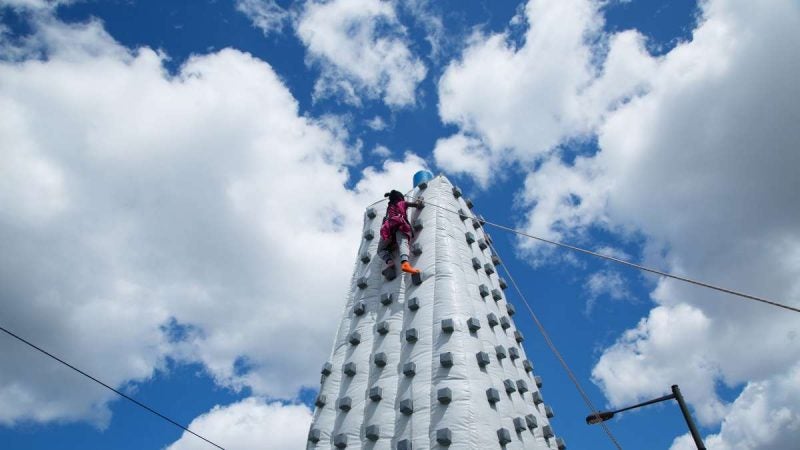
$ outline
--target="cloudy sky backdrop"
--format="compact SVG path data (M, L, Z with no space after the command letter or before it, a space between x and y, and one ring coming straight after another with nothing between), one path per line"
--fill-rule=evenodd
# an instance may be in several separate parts
M800 306L800 24L800 3L794 0L531 0L527 2L342 0L289 2L273 0L157 1L0 0L0 325L18 333L230 449L303 449L321 364L327 358L355 259L364 207L392 188L410 189L412 174L423 167L450 176L488 219L533 233ZM670 384L680 384L711 450L792 450L800 438L800 315L635 272L494 230L501 254L597 406L618 407L668 393ZM0 440L13 449L201 449L210 447L10 339L0 335ZM572 449L613 449L601 430L582 423L588 411L527 317L517 319L555 412L554 427ZM665 404L626 414L609 424L624 448L693 449L676 406Z

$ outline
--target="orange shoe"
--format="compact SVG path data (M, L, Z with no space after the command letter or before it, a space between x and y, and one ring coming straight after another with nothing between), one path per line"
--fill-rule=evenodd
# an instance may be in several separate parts
M404 272L412 274L417 274L422 272L419 269L412 267L408 261L403 261L401 265L401 270Z

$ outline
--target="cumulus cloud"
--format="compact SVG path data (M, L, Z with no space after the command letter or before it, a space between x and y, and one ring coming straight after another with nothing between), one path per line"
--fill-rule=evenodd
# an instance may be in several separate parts
M188 428L226 448L241 450L299 450L305 448L306 440L312 417L311 411L303 405L285 405L278 402L270 403L262 399L251 397L231 405L219 406L193 420ZM209 445L195 436L184 432L181 438L166 449L169 450L205 450Z
M359 105L363 99L379 99L391 107L412 106L416 101L416 87L425 77L427 70L421 60L412 53L407 40L405 28L400 24L393 3L379 0L333 0L328 2L312 1L307 3L296 24L297 35L307 47L309 62L319 67L321 71L320 77L315 86L315 96L319 98L335 96L350 104Z
M275 0L236 0L236 9L246 15L251 21L254 26L262 30L266 36L274 32L280 32L289 17L289 12L280 7Z
M586 303L586 314L590 314L600 297L606 296L614 300L624 300L632 298L625 281L619 272L611 269L596 272L589 276L584 285L584 288L587 292L589 297Z
M704 442L709 450L782 450L796 447L798 433L800 433L800 372L800 365L797 365L785 374L766 380L749 383L731 406L730 410L722 424L720 432L706 437ZM696 448L690 434L676 438L669 450L690 450Z
M435 144L434 155L438 166L446 168L449 172L454 174L465 173L470 174L480 186L486 187L488 185L492 167L487 157L489 152L479 139L461 134L456 134L449 137L438 139Z
M510 162L531 170L519 200L528 208L523 225L534 234L586 243L593 227L644 239L644 263L796 305L800 304L800 208L797 203L800 132L800 92L793 76L800 62L800 7L790 0L765 4L736 0L713 0L701 3L698 23L690 39L659 58L647 54L642 36L633 30L608 36L596 35L601 19L595 1L558 1L529 1L525 15L530 27L520 45L503 35L477 36L459 61L450 66L440 82L440 117L481 142L489 152L469 165ZM651 296L657 306L602 354L592 374L614 406L662 394L672 384L680 384L702 423L711 426L733 420L738 411L756 409L760 402L782 410L778 395L753 396L757 385L777 390L796 380L793 369L800 358L795 317L785 312L666 280L657 280ZM772 426L800 440L796 416L789 412L784 417L762 415ZM599 152L565 159L563 148L596 136ZM732 389L747 386L733 404L726 403L716 391L720 383ZM763 423L738 421L742 436L755 436ZM460 160L452 155L436 163L445 168L466 169ZM534 243L519 242L536 262L540 254ZM733 439L730 428L715 439ZM482 173L474 168L471 175L480 181Z
M291 399L301 386L316 386L319 365L329 349L318 344L329 340L335 330L329 318L339 315L360 233L364 206L382 197L388 186L405 186L424 162L414 155L351 175L350 163L358 158L345 139L322 122L300 115L295 100L268 63L233 49L191 57L173 76L164 69L164 56L148 48L128 49L115 42L97 21L72 26L50 19L33 22L33 35L24 49L30 57L0 63L0 239L4 247L0 255L0 315L5 325L116 387L149 379L168 359L201 363L220 385L232 388L250 387L255 394ZM105 392L6 339L0 341L0 350L7 362L0 376L0 423L8 425L21 421L88 420L102 427L109 419Z

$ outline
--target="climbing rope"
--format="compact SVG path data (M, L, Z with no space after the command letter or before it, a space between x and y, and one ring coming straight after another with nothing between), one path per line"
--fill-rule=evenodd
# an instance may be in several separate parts
M752 295L677 275L610 256L568 244L543 238L506 226L485 220L486 219L479 219L481 222L499 229L540 241L552 245L568 249L604 259L610 261L662 276L718 291L740 297L746 299L760 302L795 312L800 312L800 308L795 307L770 300L765 298ZM459 211L454 211L448 208L425 201L425 204L459 215Z
M561 365L576 388L583 400L589 408L593 415L599 416L599 411L595 406L581 385L579 381L553 342L548 333L523 294L507 266L503 265L503 269L508 277L519 297L525 305L528 312L546 343ZM601 422L601 425L611 441L618 450L622 450L621 446L605 422ZM499 255L494 246L489 242L489 246L493 253Z

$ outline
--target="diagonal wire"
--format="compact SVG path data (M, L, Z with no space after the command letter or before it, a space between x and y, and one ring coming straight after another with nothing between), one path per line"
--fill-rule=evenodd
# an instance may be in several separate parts
M116 389L78 368L43 349L1 326L0 331L1 331L38 351L64 365L76 372L84 376L108 389L142 408L163 419L191 434L216 447L221 450L225 450L223 447L198 434L170 418L148 406Z
M560 352L554 344L544 326L535 313L520 289L507 266L503 264L503 268L518 295L525 305L528 311L530 316L539 330L547 345L558 360L561 365L576 388L583 400L595 416L599 416L599 411L595 406ZM605 422L600 422L601 425L611 441L618 450L622 450L621 446ZM495 247L489 242L490 248L494 254L498 254Z
M800 308L781 303L753 295L718 286L686 277L676 275L610 256L568 244L539 237L507 226L491 222L484 219L477 219L486 224L508 232L523 236L556 246L579 252L648 272L721 292L740 297L746 299L763 303L788 310L800 313ZM459 212L425 201L425 204L456 214L460 214Z

